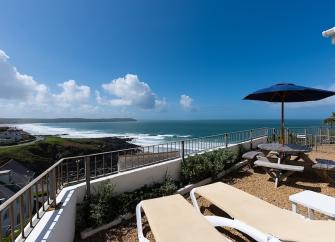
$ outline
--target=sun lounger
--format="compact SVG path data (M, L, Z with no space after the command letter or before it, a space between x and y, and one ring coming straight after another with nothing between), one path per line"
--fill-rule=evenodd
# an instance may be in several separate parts
M241 221L242 223L253 227L258 230L271 235L283 241L308 242L322 241L323 242L334 241L335 237L333 233L335 230L335 222L326 220L310 220L300 215L288 210L282 209L234 187L228 185L221 182L217 182L212 184L196 188L191 191L191 195L192 203L200 214L200 209L196 199L196 195L201 196L229 215L237 223Z
M278 187L279 183L284 179L291 175L295 172L301 172L305 169L304 168L303 166L290 165L274 163L268 161L263 159L266 157L262 157L262 160L258 160L254 162L254 165L263 168L265 172L269 174L271 178L275 179L275 187Z
M141 212L143 210L147 218L150 227L156 242L203 242L207 241L214 242L225 242L230 241L214 228L213 223L218 224L218 226L233 227L247 234L258 241L271 241L269 236L249 226L238 223L230 219L222 218L216 218L208 217L207 219L196 211L181 195L173 195L154 199L146 200L139 203L136 208L137 229L139 241L142 242L150 242L143 235Z

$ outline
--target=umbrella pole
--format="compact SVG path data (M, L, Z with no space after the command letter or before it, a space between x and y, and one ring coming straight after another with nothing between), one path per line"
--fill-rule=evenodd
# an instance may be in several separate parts
M282 101L281 106L281 127L282 138L281 140L283 145L285 142L285 138L284 123L284 101Z

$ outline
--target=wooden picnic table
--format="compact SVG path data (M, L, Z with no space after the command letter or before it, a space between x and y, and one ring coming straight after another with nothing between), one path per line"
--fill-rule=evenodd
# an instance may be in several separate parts
M259 144L258 147L261 150L266 153L273 152L273 151L278 152L279 156L278 163L284 162L287 160L289 160L292 155L296 156L295 160L299 160L301 158L305 161L309 161L309 160L306 154L307 153L311 151L308 147L302 145L294 144L290 144L270 143L266 143L264 144Z

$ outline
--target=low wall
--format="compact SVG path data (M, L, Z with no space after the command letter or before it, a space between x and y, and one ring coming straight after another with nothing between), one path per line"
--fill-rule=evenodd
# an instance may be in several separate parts
M165 177L170 177L175 180L179 179L181 167L181 157L176 159L170 160L165 162L159 163L128 171L106 177L104 177L91 181L91 193L94 194L99 190L99 187L105 183L110 183L115 186L114 191L116 194L135 190L147 184L158 183L164 181ZM85 195L86 191L86 184L82 183L76 186L78 201L78 202L82 201Z
M28 236L27 241L46 241L50 242L59 241L68 242L73 241L74 237L75 229L76 204L81 202L85 196L86 188L86 183L83 183L64 188L61 193L57 197L57 202L64 202L59 210L49 211L45 214L29 236ZM115 193L129 192L137 189L147 184L162 182L166 176L170 177L173 179L178 180L180 176L181 164L182 159L178 158L164 162L112 175L91 181L91 193L96 193L101 185L107 182L115 185ZM254 148L259 144L266 142L266 137L262 137L253 140L252 144ZM250 141L240 143L246 148L250 148ZM238 149L238 144L227 147L231 149Z

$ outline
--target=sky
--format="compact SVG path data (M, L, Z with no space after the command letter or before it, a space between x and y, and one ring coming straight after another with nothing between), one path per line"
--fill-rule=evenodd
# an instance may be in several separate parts
M335 47L330 40L322 37L321 32L335 26L335 1L240 1L205 1L171 0L167 1L147 0L140 1L120 0L102 0L98 1L66 0L49 1L41 0L22 1L16 0L2 0L0 6L0 117L28 117L45 118L68 117L99 118L127 117L145 119L280 119L280 105L242 100L249 93L279 82L290 82L306 86L335 90ZM325 119L334 109L335 97L321 101L286 105L286 118Z

